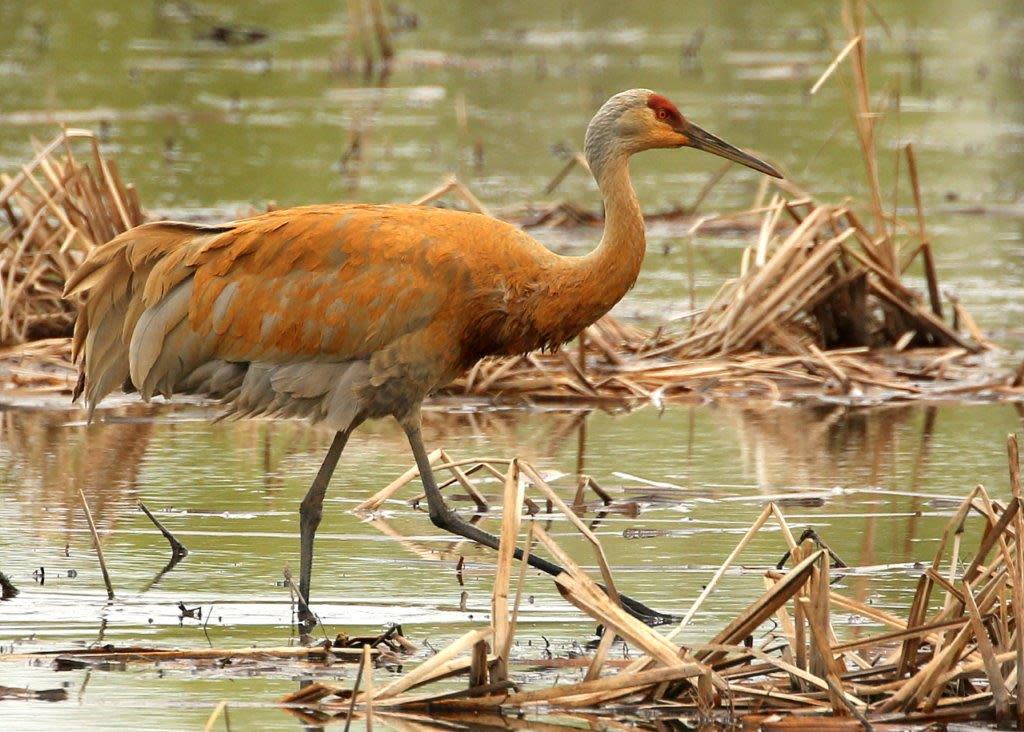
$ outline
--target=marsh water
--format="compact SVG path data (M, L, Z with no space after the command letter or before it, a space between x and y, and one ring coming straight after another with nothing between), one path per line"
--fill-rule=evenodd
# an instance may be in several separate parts
M491 207L568 198L596 208L595 185L577 172L551 197L542 193L598 104L614 91L639 85L660 90L698 123L781 164L797 182L829 199L863 195L861 160L836 78L812 97L807 90L831 58L826 32L842 37L833 10L818 2L685 4L676 2L399 3L398 59L385 88L346 73L344 2L159 3L0 3L0 169L14 171L58 123L96 129L149 210L164 216L231 217L266 206L342 200L401 201L417 198L453 170ZM437 403L426 416L426 441L459 457L520 455L546 472L569 498L580 470L596 477L622 506L595 524L622 590L663 611L684 611L768 499L778 501L795 528L813 527L856 572L843 580L845 591L883 608L905 611L915 562L929 560L956 498L978 482L1006 494L1004 436L1022 425L1014 404L947 403L858 407L749 401L604 412ZM89 427L61 396L27 403L0 396L0 567L22 591L0 605L0 647L22 651L94 644L235 647L294 643L284 566L297 566L297 507L331 435L295 422L210 423L211 409L196 403L149 406L117 400ZM994 364L1016 363L1024 331L1024 15L1017 0L876 2L889 27L874 26L869 56L879 99L899 91L901 113L887 117L880 134L885 190L892 190L891 162L897 143L914 142L940 276L999 345ZM491 555L440 535L421 510L397 500L372 524L350 511L412 462L395 424L368 424L352 438L334 482L317 542L313 600L329 632L366 632L396 621L427 654L488 617ZM291 729L300 725L272 703L303 680L294 667L246 666L241 670L146 666L55 672L49 664L1 663L0 687L68 690L65 702L0 700L0 729L198 729L223 698L240 728ZM647 322L688 311L690 267L683 227L652 225L644 274L616 314ZM517 653L521 658L576 655L593 631L543 578L530 576ZM718 162L690 151L643 154L632 165L641 201L652 212L691 202ZM762 589L760 571L785 550L779 533L766 530L709 599L685 638L707 639ZM696 298L704 298L736 270L745 239L701 236L692 242ZM748 205L758 184L753 174L734 169L701 207L708 212ZM77 494L83 490L98 524L117 599L108 603ZM135 506L141 498L190 549L190 556L164 575L169 547ZM541 240L563 251L581 251L598 239L597 229L534 231ZM268 37L250 44L212 41L217 26L256 28ZM590 557L564 521L553 519L553 531L586 564ZM182 618L178 603L203 609L203 619ZM456 554L467 556L462 587L456 578ZM327 675L350 680L353 671L338 666ZM911 198L903 187L897 200L908 215Z

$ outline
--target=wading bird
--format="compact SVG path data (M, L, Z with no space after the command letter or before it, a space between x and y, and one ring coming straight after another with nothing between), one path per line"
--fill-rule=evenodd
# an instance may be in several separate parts
M336 431L333 442L300 508L300 595L304 624L314 625L308 606L314 541L328 484L351 432L365 420L392 415L405 431L423 482L431 520L436 526L495 549L498 539L460 518L442 499L419 431L422 401L485 356L520 354L565 343L610 310L636 282L645 253L645 226L628 170L629 156L648 149L690 147L716 154L772 176L782 177L772 166L732 146L684 118L668 99L645 89L617 93L599 109L586 131L585 155L603 198L607 223L598 247L583 257L558 256L514 226L483 215L412 205L320 205L276 211L219 226L166 222L144 224L95 249L66 284L65 296L84 296L74 334L74 353L81 366L76 398L84 392L91 417L97 403L115 388L136 389L144 399L187 392L222 400L230 416L307 417ZM667 617L623 595L624 608L651 624ZM562 568L532 554L528 563L555 576Z

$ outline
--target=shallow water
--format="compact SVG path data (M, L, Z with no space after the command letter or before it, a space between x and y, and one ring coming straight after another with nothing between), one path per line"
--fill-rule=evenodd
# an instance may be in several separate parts
M147 207L169 215L233 216L250 206L333 200L409 200L427 191L452 169L495 208L535 199L561 163L554 149L575 149L594 106L620 88L642 85L661 90L698 122L738 144L758 149L811 189L834 198L862 191L860 162L836 79L812 98L805 93L830 56L822 47L820 3L722 3L685 15L679 3L409 3L420 28L396 37L401 56L387 89L381 92L331 70L345 27L337 2L210 4L203 12L269 31L266 42L233 48L194 38L211 23L185 19L178 4L103 2L0 5L0 168L9 169L25 160L29 135L52 136L51 120L101 129L126 179L136 184ZM661 610L683 612L768 499L778 499L794 528L813 526L858 573L843 580L847 592L886 608L906 609L914 561L928 560L956 498L978 482L1005 496L1004 435L1020 426L1020 413L1009 405L895 406L870 410L750 403L643 409L631 414L437 408L426 417L426 441L459 457L519 455L546 471L566 474L553 484L571 498L576 471L589 472L634 511L604 516L597 527L622 590ZM0 412L0 566L23 591L18 599L0 603L0 645L26 650L92 643L237 646L289 643L291 609L281 570L297 564L297 506L331 437L298 423L210 423L202 406L148 407L114 406L89 428L73 410L12 408ZM1021 345L1024 163L1024 21L1015 1L878 3L892 30L870 49L878 90L885 75L899 73L903 113L885 126L885 160L897 139L916 146L940 275L1011 358ZM422 513L401 500L387 504L386 525L366 523L348 511L412 462L396 426L368 425L353 437L330 494L318 539L314 583L315 606L330 630L356 632L399 621L414 641L437 648L487 616L490 555L440 536ZM68 702L0 701L0 728L46 730L69 720L79 727L198 729L220 699L230 699L233 724L264 729L296 727L295 720L267 705L300 681L295 668L195 671L180 668L53 672L48 665L0 664L0 686L69 689ZM625 318L676 315L690 309L686 244L677 227L656 225L639 285L616 311ZM592 632L540 577L530 577L519 654L534 659L547 638L556 657L568 655ZM650 212L691 200L718 162L689 151L645 155L634 164L638 192ZM757 595L762 571L784 551L779 533L766 531L708 601L686 637L704 640ZM701 236L695 242L693 277L698 302L735 271L744 240ZM100 527L118 600L108 604L78 501L81 487ZM708 211L747 205L757 178L735 169L704 205ZM189 557L165 575L168 547L135 505L141 497L191 550ZM598 233L538 231L540 239L563 250L583 250ZM556 194L597 206L593 184L575 173ZM582 562L590 557L564 521L553 519L553 531ZM340 165L355 129L360 130L362 161ZM178 602L203 607L206 622L179 618ZM455 579L455 552L468 556L464 588ZM703 28L705 40L694 58L680 51ZM987 205L1000 215L956 212Z
M426 438L458 457L519 454L550 475L566 473L553 482L569 500L580 464L627 507L600 519L596 526L622 591L660 610L683 613L768 499L778 501L795 531L812 526L856 572L842 580L843 591L883 609L906 612L916 579L915 562L929 560L957 498L978 481L1003 494L1007 493L1001 438L1021 424L1013 406L894 407L870 410L722 406L640 411L626 417L599 413L431 413L426 420ZM20 651L97 643L214 647L285 644L292 641L290 593L281 583L283 566L297 564L296 509L330 437L296 423L208 424L199 408L150 411L135 407L114 410L100 423L86 428L72 412L18 409L2 413L3 566L23 590L17 599L0 603L2 641ZM437 647L488 618L491 577L488 552L454 545L403 499L387 503L380 522L366 523L349 510L411 463L399 429L382 423L354 435L330 495L318 538L314 580L314 603L330 634L368 632L395 621L423 647ZM20 727L44 727L69 714L83 724L101 724L116 704L118 722L133 728L196 727L220 698L266 704L294 687L300 677L293 667L264 664L260 673L133 666L129 670L52 672L47 665L0 664L0 686L68 687L71 702L3 702ZM549 580L529 578L516 657L536 660L548 641L555 657L570 655L594 632L553 590ZM684 638L706 640L760 593L760 573L786 549L780 533L767 528L713 594ZM87 494L99 526L117 600L108 604L76 491ZM140 497L190 549L190 556L162 577L169 547L135 505ZM265 727L294 725L284 714L263 708L239 709L231 715ZM587 566L593 559L564 520L554 517L550 529ZM177 603L203 608L203 620L182 619ZM468 557L462 588L456 579L455 549ZM866 629L841 623L837 631L846 638ZM497 482L486 491L493 504L500 500ZM30 578L37 567L45 567L45 584ZM498 508L482 524L496 529ZM326 675L345 678L351 670L342 668Z
M838 19L811 0L753 5L735 0L682 10L677 2L523 2L499 5L420 0L405 9L418 19L418 29L396 35L399 59L385 90L338 72L345 35L343 4L327 0L288 4L264 1L196 6L197 19L181 9L189 3L137 3L103 0L88 4L4 3L0 10L0 170L21 165L31 137L50 138L59 122L100 130L127 181L135 183L146 207L170 216L232 217L275 200L279 206L338 200L409 201L434 188L445 173L455 170L489 207L565 197L597 208L596 186L577 171L548 198L541 191L561 165L562 151L579 149L586 123L604 98L626 87L647 86L667 94L693 120L780 165L791 179L824 197L864 196L863 166L837 77L811 97L807 91L831 57L822 28L839 37ZM892 191L892 160L897 144L914 143L942 286L960 295L996 338L1020 343L1023 306L1012 296L1021 286L1024 231L1024 17L1016 0L908 0L877 3L889 32L874 27L869 53L879 105L899 88L902 114L886 119L880 131L882 190ZM618 313L661 316L689 311L688 262L680 228L653 227L646 273ZM691 202L721 160L688 150L642 154L633 165L637 190L648 212ZM703 300L736 270L742 240L700 236L694 257L697 301ZM705 212L749 206L760 176L735 166L702 206ZM230 22L267 31L263 43L235 46L200 40L217 24ZM539 230L538 237L555 247L584 248L598 239L596 230L574 237ZM908 217L913 203L905 185L897 200ZM955 214L988 206L996 215ZM362 155L346 154L357 137Z

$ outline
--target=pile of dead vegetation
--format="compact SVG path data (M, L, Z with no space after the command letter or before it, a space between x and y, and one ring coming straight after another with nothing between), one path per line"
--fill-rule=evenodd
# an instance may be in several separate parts
M0 662L51 663L56 669L107 668L109 663L152 664L168 669L252 672L265 667L303 678L301 687L278 701L285 710L310 723L383 723L398 729L464 729L514 719L521 728L570 728L581 723L661 729L666 725L743 724L745 728L870 729L887 725L906 726L967 720L1024 726L1024 523L1017 440L1008 437L1009 497L1002 501L979 484L946 510L949 517L929 561L903 566L914 589L901 615L842 591L846 577L857 576L859 597L872 578L869 568L847 567L815 531L796 534L779 506L769 501L682 614L668 631L646 625L621 607L616 579L593 528L582 519L591 493L609 509L613 499L587 476L580 476L576 494L569 504L529 462L483 457L459 460L439 449L428 457L443 485L460 486L481 511L490 510L485 496L501 478L501 528L488 623L470 629L448 645L424 654L395 627L367 636L326 638L307 646L220 648L95 647L0 655ZM600 629L595 643L571 659L553 659L539 647L516 640L525 601L527 564L513 560L518 549L527 557L544 553L565 569L552 578L560 596ZM756 571L737 562L754 542L761 553L774 540L783 559L762 574L764 590L724 621L701 614L706 601L736 570ZM418 477L414 466L357 508L370 518ZM592 550L596 573L583 567L567 549L581 541ZM353 683L339 684L335 672L342 663L358 664ZM693 621L720 628L703 641L694 641ZM222 700L208 725L235 701ZM556 678L536 671L558 667ZM201 610L180 605L183 616Z
M62 299L63 284L90 249L145 221L136 190L122 181L116 162L101 155L96 136L86 130L66 129L45 147L34 140L35 156L13 174L0 176L0 347L8 347L48 337L69 335L75 318L75 304Z
M690 307L689 317L648 328L626 325L608 316L585 331L573 346L547 354L484 360L449 388L447 393L522 401L643 403L718 397L811 398L869 400L974 395L983 398L1022 397L1022 374L993 374L979 355L992 347L966 309L952 297L943 297L927 227L913 148L907 143L895 160L897 191L902 182L914 204L913 220L905 220L880 189L876 134L887 111L873 104L868 80L862 3L851 2L844 6L848 40L814 88L833 77L843 84L863 161L868 194L865 204L824 202L792 181L763 179L752 206L745 211L696 217L698 209L726 169L714 174L692 204L661 216L686 221L685 238L730 228L750 237L737 276L725 282L707 305ZM135 191L120 180L115 163L101 155L95 138L88 132L68 129L43 148L16 175L0 178L0 302L0 383L8 388L65 390L71 386L67 344L59 339L22 347L39 339L67 335L74 317L74 305L59 298L65 278L90 248L145 220ZM560 201L539 212L507 212L502 216L525 226L562 226L601 223L601 216ZM415 203L430 204L453 195L462 207L493 216L465 184L451 176ZM908 284L908 272L921 274L924 293ZM79 162L73 146L87 143L87 160ZM550 191L567 175L568 167L553 179ZM570 163L586 167L585 159L575 154Z
M66 391L73 386L74 367L70 360L70 336L76 315L77 303L61 298L65 281L92 249L120 233L146 221L136 189L122 180L116 161L102 155L96 135L86 130L66 129L45 145L32 141L35 152L31 160L11 174L0 174L0 365L0 385L9 390L26 390L31 392Z
M837 591L836 584L848 570L812 531L797 539L777 505L768 503L671 632L663 635L620 608L614 577L598 538L531 465L521 461L454 461L437 453L431 459L473 495L484 490L471 476L504 472L502 524L489 625L469 631L403 675L375 684L372 665L365 663L352 688L317 681L280 700L299 716L322 723L338 718L447 722L451 725L542 713L553 724L574 719L667 720L761 723L788 719L818 728L869 728L879 724L908 725L962 719L1013 722L1024 718L1024 525L1016 438L1009 437L1011 498L997 501L981 485L971 490L950 517L931 561L923 563L906 617L897 615ZM561 596L604 631L576 678L539 686L514 670L531 662L513 656L526 565L513 566L515 548L528 555L542 550L566 569L553 579ZM785 559L764 575L765 591L705 642L680 644L676 640L749 544L765 530L784 539ZM593 578L542 525L537 507L544 504L563 517L590 546L601 578ZM414 468L362 505L375 510L416 476ZM621 641L636 651L625 663L612 663L608 652ZM859 626L853 640L840 640L835 629L837 623ZM973 516L982 522L977 546L965 537Z

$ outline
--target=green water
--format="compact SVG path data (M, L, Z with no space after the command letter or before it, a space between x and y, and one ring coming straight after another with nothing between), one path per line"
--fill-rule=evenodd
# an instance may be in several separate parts
M663 92L701 125L780 164L800 183L828 198L862 194L862 167L836 79L811 98L806 92L829 59L820 26L839 32L826 4L719 2L696 8L677 2L402 3L419 28L395 36L400 57L383 92L334 70L345 35L344 2L203 4L203 13L269 31L266 42L233 47L195 39L211 22L187 20L178 3L0 3L0 169L13 170L28 156L30 137L49 138L56 122L104 130L105 145L148 208L160 214L231 218L253 206L340 200L398 201L416 198L453 170L491 207L567 197L596 208L594 184L576 173L551 197L541 189L561 165L558 149L576 149L595 106L616 90L643 85ZM91 427L55 400L44 407L0 410L0 566L23 591L18 599L0 603L0 645L22 651L93 643L238 646L289 643L291 610L281 570L297 566L297 506L331 438L300 423L209 424L200 405L148 408L129 402L113 406ZM664 611L684 611L769 497L779 498L794 528L813 526L848 564L876 570L843 580L849 594L897 612L906 610L915 561L930 559L955 497L979 482L1006 495L1003 440L1021 421L1010 404L858 409L748 403L605 414L527 410L433 409L425 420L426 441L459 457L519 455L561 478L553 483L569 498L581 467L635 510L605 516L597 528L622 590ZM1016 0L928 2L878 2L892 35L875 28L870 53L877 91L899 74L903 113L883 123L881 159L890 162L896 141L915 143L942 284L961 298L1009 358L1024 341L1018 292L1024 281L1024 17ZM366 426L352 439L332 487L317 544L313 600L330 631L366 631L399 621L414 642L436 648L487 618L490 555L440 536L423 513L398 500L387 505L384 527L363 522L349 510L412 462L398 428L384 423ZM0 687L68 688L67 702L0 701L2 729L101 728L198 729L220 699L229 699L236 729L296 728L300 723L271 705L302 680L296 667L191 670L183 667L55 672L46 664L0 663ZM616 313L646 319L688 311L687 262L679 229L656 225L643 276ZM689 202L718 163L693 151L646 153L633 164L639 196L650 212ZM518 658L536 658L545 636L558 657L593 632L541 577L529 577ZM750 570L728 575L684 637L705 640L759 593L761 571L784 551L780 534L769 531L752 544L742 562ZM744 239L699 237L694 258L698 300L736 270ZM755 175L734 169L703 206L709 212L748 205L758 184ZM190 557L153 583L168 558L167 545L134 505L141 497L190 548ZM101 529L117 600L108 604L78 499L81 487ZM536 236L561 249L585 249L599 233L540 230ZM564 520L550 527L580 561L593 563ZM179 617L178 602L203 607L207 625ZM339 164L358 129L363 159ZM464 588L457 583L453 550L467 555ZM704 39L695 58L681 52L703 28ZM351 669L335 668L328 677L351 679ZM31 575L45 566L44 585Z

